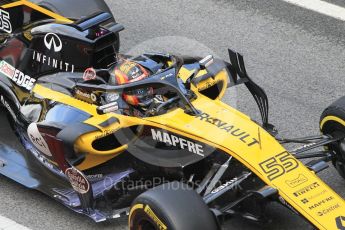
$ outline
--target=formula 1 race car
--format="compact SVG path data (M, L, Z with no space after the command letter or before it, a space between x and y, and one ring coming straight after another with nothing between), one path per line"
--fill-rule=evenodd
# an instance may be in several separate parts
M345 201L315 175L332 163L345 179L345 96L324 110L320 120L321 136L288 139L279 137L277 131L268 119L268 101L264 90L251 80L247 74L242 55L228 49L230 62L208 56L203 58L156 53L148 53L133 57L119 54L119 33L124 27L116 23L108 7L100 0L87 0L88 4L78 4L79 9L74 12L68 0L31 2L23 0L19 1L1 1L0 16L0 95L2 120L0 143L0 173L27 187L41 191L74 211L88 216L98 222L129 214L129 229L220 229L223 222L231 216L240 216L250 221L266 222L265 207L271 202L278 202L303 218L318 229L345 229ZM247 116L221 101L226 89L244 83L257 102L262 118L262 125ZM288 151L283 145L295 142L303 146ZM314 158L304 165L299 159Z

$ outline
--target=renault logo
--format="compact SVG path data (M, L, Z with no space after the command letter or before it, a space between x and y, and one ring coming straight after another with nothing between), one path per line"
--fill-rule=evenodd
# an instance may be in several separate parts
M53 47L54 52L58 52L61 51L62 47L62 43L60 38L54 33L47 33L44 38L44 43L47 49L48 48L50 51Z
M345 224L344 226L345 221L345 217L344 216L340 216L336 218L336 222L338 230L345 230Z

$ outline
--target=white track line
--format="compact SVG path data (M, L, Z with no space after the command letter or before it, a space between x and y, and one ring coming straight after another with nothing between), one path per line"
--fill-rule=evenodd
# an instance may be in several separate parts
M336 5L320 0L283 0L283 1L302 7L331 17L345 21L345 8Z
M30 229L15 222L5 217L1 216L0 217L0 230L30 230Z

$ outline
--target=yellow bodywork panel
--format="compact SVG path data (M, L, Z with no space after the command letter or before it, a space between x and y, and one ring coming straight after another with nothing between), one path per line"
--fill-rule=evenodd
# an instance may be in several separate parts
M182 135L189 136L202 142L208 143L230 154L250 169L265 182L270 186L278 189L280 195L287 203L304 216L312 223L320 229L337 229L336 224L336 218L345 214L345 203L342 198L338 195L322 181L312 172L290 154L267 132L244 116L240 116L236 113L229 106L218 101L211 102L203 96L192 103L197 109L202 111L202 114L196 118L188 115L181 111L175 111L163 116L147 119L164 126L171 127L179 130Z
M191 83L191 90L195 91L199 91L199 92L207 89L220 83L219 93L217 97L214 99L221 99L224 95L227 88L228 78L229 78L228 73L226 69L224 69L220 71L214 76L200 82L195 86ZM191 75L192 76L195 71L196 70L188 70L187 68L183 67L179 70L179 74L178 77L185 83L188 79ZM200 70L195 77L196 79L205 75L208 73L207 70Z
M267 132L245 115L218 100L212 100L199 94L197 99L193 101L193 105L202 113L196 117L187 114L181 109L175 109L161 116L142 118L131 117L117 114L97 115L95 106L51 90L39 85L35 85L34 92L44 97L69 105L74 106L94 116L84 122L102 129L100 131L84 135L76 143L76 150L89 151L85 160L78 168L86 169L107 161L126 150L126 145L109 153L99 153L92 151L88 145L98 135L134 125L148 125L170 131L199 141L224 151L238 160L251 170L268 185L277 189L284 202L300 213L319 229L336 229L336 218L345 214L345 201L330 188L312 172L290 154ZM100 122L105 121L110 117L116 117L120 122L105 128L97 126Z
M223 96L228 78L227 73L224 69L215 76L199 83L193 91L201 91L223 81L223 87L215 101L200 94L193 104L201 113L197 116L188 115L181 109L175 109L164 115L154 117L140 118L125 116L117 114L98 115L95 106L42 86L38 84L34 87L33 92L41 96L82 110L90 114L91 118L83 122L100 130L85 134L77 140L74 147L76 152L86 153L86 159L77 167L82 170L91 168L108 161L124 152L128 146L124 145L110 151L97 151L90 146L94 140L105 135L133 125L147 125L167 130L212 146L227 153L242 163L268 185L278 190L282 201L302 215L319 229L338 229L336 220L345 215L345 201L299 161L295 158L268 133L247 116L218 100ZM69 23L73 21L24 0L1 6L6 9L22 5L30 7L57 20ZM111 117L116 117L120 122L104 127L99 125ZM182 67L179 77L184 81L193 73ZM321 126L327 121L338 119L333 117L326 117ZM206 71L200 71L196 77L204 75ZM343 120L338 121L345 125Z

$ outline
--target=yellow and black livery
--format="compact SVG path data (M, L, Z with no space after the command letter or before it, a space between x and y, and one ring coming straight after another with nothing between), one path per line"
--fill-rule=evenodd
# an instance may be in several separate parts
M265 221L264 208L271 201L277 201L304 218L318 229L344 229L345 204L343 199L317 177L316 173L328 167L326 162L331 160L339 171L343 172L344 114L340 112L345 106L341 103L326 110L321 122L321 129L327 136L286 139L276 137L277 132L268 120L268 100L264 90L251 80L247 74L242 55L228 49L230 62L209 57L195 58L156 53L148 53L133 57L118 54L119 38L118 33L124 28L116 23L112 14L102 1L89 1L98 6L76 11L75 16L68 8L72 8L68 1L46 1L33 3L25 0L1 2L2 22L0 52L0 101L5 114L1 117L19 142L15 144L8 138L0 138L0 173L28 187L42 191L75 211L86 215L98 222L128 214L130 229L204 229L218 229L224 217L239 215L248 220L260 222ZM244 83L257 102L262 118L262 124L253 121L246 115L221 101L227 88ZM120 59L127 59L138 64L151 74L149 78L120 85L114 82L114 69ZM126 103L123 94L148 87L152 88L152 102L148 107L142 108ZM292 142L306 144L296 150L288 152L282 144ZM321 159L304 164L298 159L316 157ZM322 153L309 151L322 146L327 148Z

